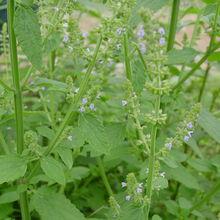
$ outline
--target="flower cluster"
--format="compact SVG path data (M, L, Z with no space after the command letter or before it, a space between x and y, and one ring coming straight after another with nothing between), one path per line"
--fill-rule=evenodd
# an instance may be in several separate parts
M126 193L125 200L128 201L132 201L135 205L139 205L141 206L145 204L146 202L146 198L144 194L144 184L142 183L138 183L136 178L134 174L135 173L131 173L127 175L126 182L122 182L122 188L126 188Z

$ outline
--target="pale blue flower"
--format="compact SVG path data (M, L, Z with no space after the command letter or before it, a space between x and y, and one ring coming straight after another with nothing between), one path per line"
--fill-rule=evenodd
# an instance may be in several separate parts
M161 37L163 38L160 38L159 43L162 47L163 46L167 43L166 42L165 38Z

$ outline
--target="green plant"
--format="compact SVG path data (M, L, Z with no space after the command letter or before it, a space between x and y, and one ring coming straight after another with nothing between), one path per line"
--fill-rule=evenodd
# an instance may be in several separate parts
M219 1L204 0L184 1L175 0L171 1L111 0L74 1L50 0L7 0L8 20L3 26L0 41L1 48L0 112L0 219L39 219L52 220L115 219L121 220L176 219L218 219L220 215L219 201L220 183L218 179L220 174L220 163L219 78L218 73L219 65ZM199 42L204 36L209 42L206 49L201 50ZM93 28L85 25L85 20L95 24ZM193 27L192 35L187 34L190 27Z

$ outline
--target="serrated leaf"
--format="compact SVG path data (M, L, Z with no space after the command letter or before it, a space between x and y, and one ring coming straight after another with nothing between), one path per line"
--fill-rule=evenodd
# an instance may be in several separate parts
M59 46L61 42L61 34L57 32L55 32L51 34L45 41L44 51L47 53L49 53L57 49Z
M189 63L195 58L198 53L197 51L191 48L185 48L181 50L173 49L168 53L168 59L167 63L168 65L185 64Z
M69 220L73 219L80 220L85 220L85 218L81 212L63 195L52 192L47 192L37 191L39 192L35 193L32 199L32 203L34 208L39 214L42 220Z
M65 177L63 169L62 164L53 158L49 156L48 157L42 158L41 161L41 167L45 174L51 179L62 185L65 185Z
M170 179L173 179L181 183L187 187L192 189L196 189L201 190L201 189L196 178L196 177L193 176L186 168L181 165L177 168L171 168L165 167L166 173Z
M71 181L80 180L88 176L90 171L89 168L85 167L80 166L76 167L73 167L68 173L68 181Z
M199 124L209 135L211 137L217 142L220 143L220 120L214 116L209 112L206 110L202 110L202 111L199 117L198 122Z
M108 142L107 133L106 135L105 129L101 121L97 119L97 118L93 116L88 114L86 115L82 114L79 118L79 127L81 132L85 138L88 143L90 144L91 150L92 152L96 152L94 153L100 155L104 154L108 154L111 148L110 144Z
M69 169L71 169L73 164L73 160L72 151L71 149L64 146L58 146L56 149L56 150L64 163Z
M23 176L24 176L25 173L27 168L27 161L19 156L17 155L3 155L5 156L0 156L0 184L1 184L5 182L13 181Z
M132 82L135 92L139 94L141 93L144 87L146 80L146 72L144 67L141 61L139 60L135 60L132 65Z
M106 125L105 126L105 130L107 134L109 142L110 142L111 146L111 148L116 148L122 144L125 137L126 131L126 127L124 123L110 123Z
M14 30L19 44L22 49L22 50L27 57L28 59L36 69L41 69L42 65L42 41L41 36L40 27L36 13L29 7L25 8L21 6L18 6L15 12Z

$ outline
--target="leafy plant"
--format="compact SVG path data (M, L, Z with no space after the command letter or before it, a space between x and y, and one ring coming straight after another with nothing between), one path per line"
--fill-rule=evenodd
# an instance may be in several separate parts
M0 41L1 45L0 114L0 219L46 219L78 220L85 219L152 220L165 219L218 219L220 215L219 201L220 191L220 164L219 78L217 73L219 68L219 15L220 1L186 1L175 0L171 1L111 0L78 1L46 0L7 0L7 22L3 26ZM200 43L204 37L207 43L206 48ZM85 26L84 19L91 24ZM0 6L5 9L6 5Z

